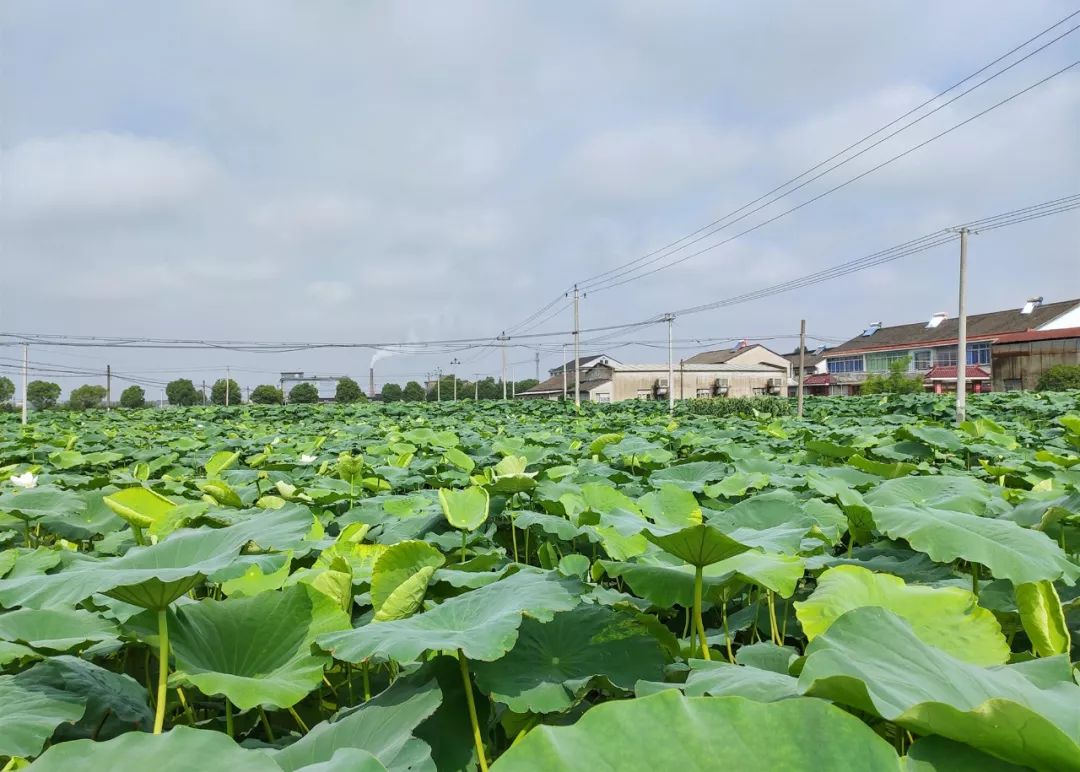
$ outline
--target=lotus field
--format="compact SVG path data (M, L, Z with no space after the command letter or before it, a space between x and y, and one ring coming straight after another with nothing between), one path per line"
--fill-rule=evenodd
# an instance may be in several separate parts
M1080 692L1075 641L1080 639L1080 393L976 395L967 422L954 427L948 399L929 396L809 400L805 419L762 412L724 418L654 403L582 406L543 402L261 407L38 413L24 429L11 414L0 416L0 768L41 771L191 770L344 772L382 770L919 770L1080 770Z

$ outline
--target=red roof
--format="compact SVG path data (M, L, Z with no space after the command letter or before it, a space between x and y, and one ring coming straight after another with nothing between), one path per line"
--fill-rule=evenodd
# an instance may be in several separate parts
M834 384L831 375L827 374L814 374L805 378L803 382L805 386L826 386Z
M933 368L926 373L925 380L956 380L957 376L957 366L940 366ZM990 379L990 374L979 366L968 366L966 369L966 379L971 380L985 380Z
M996 339L995 344L1000 344L1071 338L1075 338L1080 337L1080 327L1072 327L1062 329L1041 331L1033 330L1002 335Z

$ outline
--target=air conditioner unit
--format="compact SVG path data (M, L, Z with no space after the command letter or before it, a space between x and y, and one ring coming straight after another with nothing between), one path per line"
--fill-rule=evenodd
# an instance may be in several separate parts
M777 378L769 378L767 382L767 388L770 393L775 393L779 392L781 384L781 379Z
M666 394L668 390L668 378L658 378L656 382L655 389L658 394Z
M726 395L729 391L729 382L727 378L717 378L714 383L714 392L719 395Z

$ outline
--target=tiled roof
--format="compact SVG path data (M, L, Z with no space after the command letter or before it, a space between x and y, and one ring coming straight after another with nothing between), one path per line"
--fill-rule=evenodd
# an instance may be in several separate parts
M957 377L957 366L939 366L933 368L926 373L924 380L955 380ZM966 368L966 378L970 380L984 380L990 378L990 374L982 368L977 366L970 366Z
M995 344L1031 342L1045 340L1053 340L1073 338L1080 338L1080 327L1073 327L1054 330L1045 330L1041 331L1033 330L1022 332L1006 334L999 337L995 340Z
M943 320L937 327L927 327L926 321L915 323L881 328L869 336L858 336L829 350L825 356L830 357L885 349L924 345L946 345L956 341L958 337L958 321L955 317ZM1010 333L1024 332L1048 323L1080 304L1080 298L1052 303L1042 304L1030 314L1022 314L1020 308L981 314L967 315L967 336L969 340L992 338Z
M702 352L694 355L685 360L685 364L722 364L737 356L756 349L761 349L775 353L763 345L754 343L748 345L729 349L724 349Z
M835 382L831 375L825 373L823 374L814 374L805 378L804 383L805 386L826 386L831 385Z

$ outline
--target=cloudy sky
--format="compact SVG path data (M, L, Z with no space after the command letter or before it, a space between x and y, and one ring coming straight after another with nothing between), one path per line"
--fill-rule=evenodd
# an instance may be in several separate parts
M255 340L362 342L488 337L522 321L574 283L641 257L738 208L919 104L1073 11L1070 3L1033 0L771 2L766 6L705 2L354 2L350 0L39 0L0 3L0 238L4 277L0 331ZM614 325L764 287L962 222L1080 191L1080 66L875 173L767 226L641 280L591 294L581 303L584 327ZM950 246L798 292L678 319L676 333L687 356L701 339L750 336L786 352L804 316L811 334L846 339L872 320L900 324L955 308L956 248ZM1060 299L1080 296L1080 211L978 236L971 241L970 311L1017 307L1031 294ZM342 350L278 354L41 349L30 359L82 368L103 366L153 379L214 379L229 364L243 386L272 381L280 369L366 376L371 350ZM674 257L684 255L779 213L934 135L1080 58L1079 30L853 162ZM499 355L490 349L384 358L377 379L405 380L461 358L460 374L498 373ZM662 361L663 349L621 343L663 340L662 326L617 334L603 346L625 361ZM518 346L509 354L519 378L532 375L534 350ZM571 315L556 304L556 315L533 332L567 330ZM556 366L561 353L545 349L541 368Z

